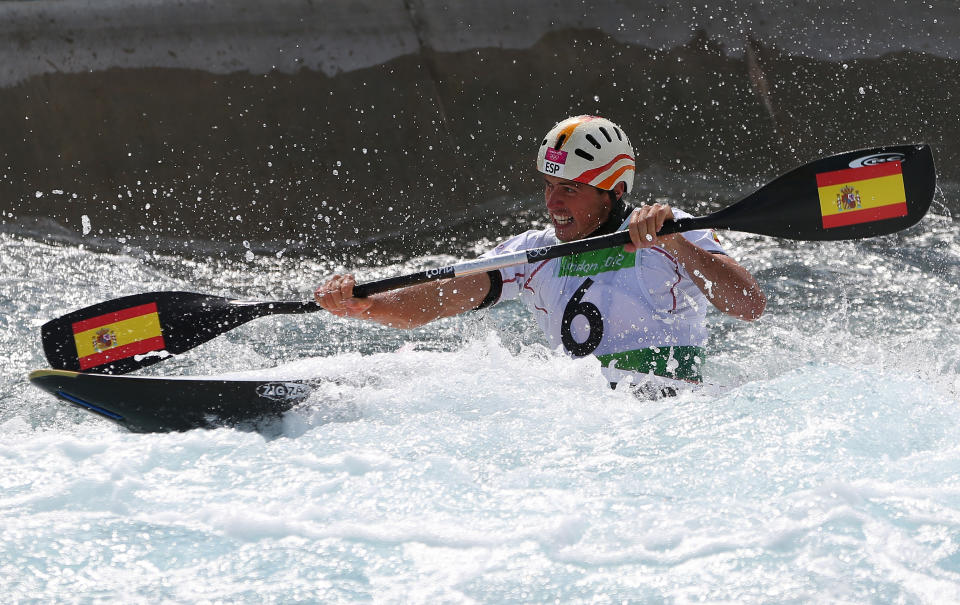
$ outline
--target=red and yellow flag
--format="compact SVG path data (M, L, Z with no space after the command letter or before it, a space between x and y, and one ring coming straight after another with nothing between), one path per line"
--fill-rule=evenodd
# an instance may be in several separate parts
M83 370L136 355L164 349L165 343L162 332L156 303L149 303L114 312L77 322L72 325L80 367Z
M870 166L845 169L817 174L816 178L824 229L882 220L908 215L902 172L901 162L893 161Z

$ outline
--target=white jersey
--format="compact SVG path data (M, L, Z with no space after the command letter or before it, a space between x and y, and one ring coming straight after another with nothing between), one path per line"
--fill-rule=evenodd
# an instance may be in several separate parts
M502 290L496 302L518 298L533 312L551 347L561 347L572 356L596 355L604 366L604 374L612 383L630 379L636 383L639 374L653 374L674 378L699 381L704 347L708 336L705 319L710 303L677 260L663 248L654 247L629 253L618 247L499 269L502 280ZM506 240L484 256L495 256L559 243L552 226L540 231L531 230ZM683 233L689 241L712 253L725 253L711 229ZM674 208L677 219L691 216ZM627 219L619 229L626 229Z

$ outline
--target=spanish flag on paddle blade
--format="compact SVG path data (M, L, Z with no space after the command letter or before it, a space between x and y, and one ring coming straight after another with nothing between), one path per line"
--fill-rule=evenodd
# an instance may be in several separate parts
M899 217L908 215L903 179L901 161L892 161L870 166L852 168L822 173L816 175L823 225L826 229Z
M80 369L84 370L117 360L164 349L165 343L162 333L156 302L136 306L77 322L72 325Z

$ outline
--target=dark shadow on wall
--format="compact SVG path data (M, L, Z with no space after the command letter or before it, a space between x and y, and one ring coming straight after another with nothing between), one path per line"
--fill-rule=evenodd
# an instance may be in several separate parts
M913 51L837 62L788 54L752 38L739 58L701 32L684 45L664 51L622 43L598 30L552 31L527 50L489 48L439 53L428 49L372 67L329 76L317 71L214 74L199 70L150 68L39 75L0 91L0 106L8 118L0 122L0 219L8 228L54 238L73 233L93 242L125 241L150 247L197 250L197 241L232 247L244 240L269 249L291 249L324 257L370 243L417 254L426 234L506 235L498 218L537 208L539 185L533 163L539 138L558 120L575 113L600 113L618 121L631 136L639 160L639 199L687 190L701 212L732 201L730 197L814 157L859 147L922 141L934 145L942 180L959 182L960 124L953 110L960 91L959 62ZM960 207L950 199L948 209L956 214Z

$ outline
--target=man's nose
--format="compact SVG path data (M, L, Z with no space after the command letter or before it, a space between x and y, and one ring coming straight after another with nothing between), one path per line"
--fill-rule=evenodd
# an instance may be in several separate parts
M548 209L554 209L558 208L562 206L562 201L556 190L556 189L545 191L545 197L546 205Z

